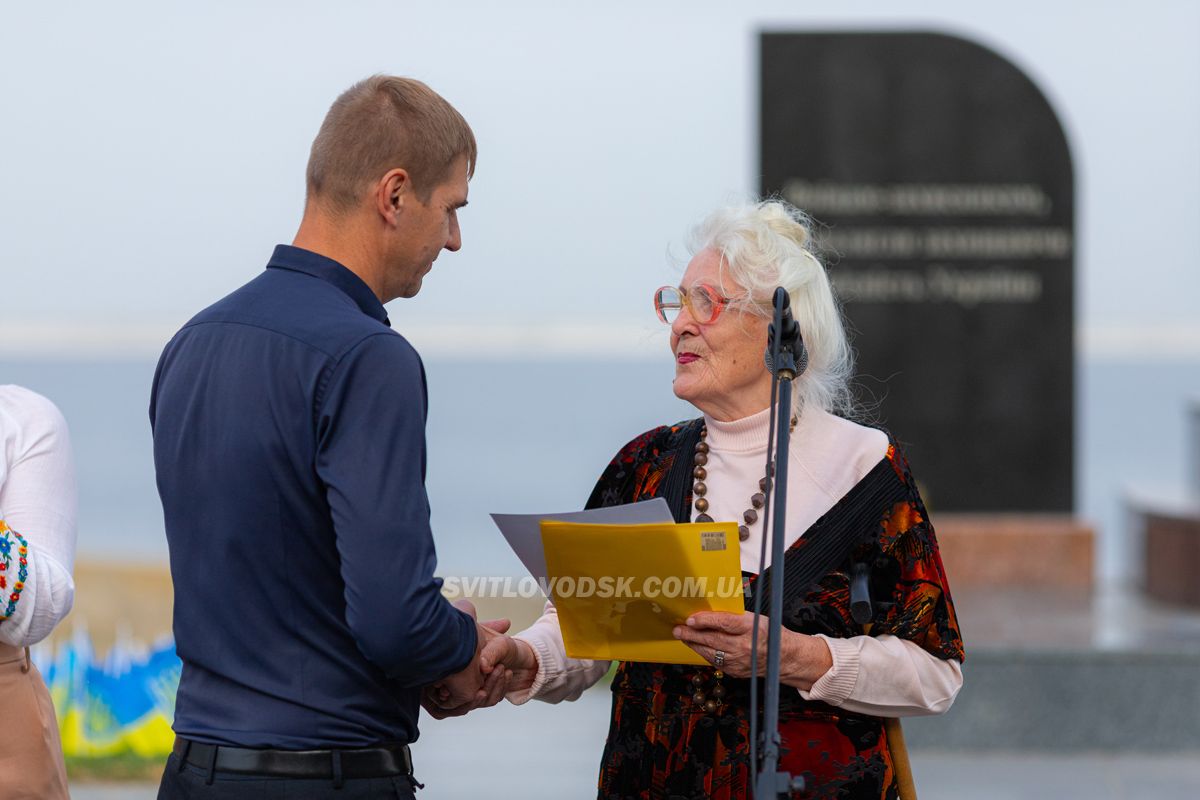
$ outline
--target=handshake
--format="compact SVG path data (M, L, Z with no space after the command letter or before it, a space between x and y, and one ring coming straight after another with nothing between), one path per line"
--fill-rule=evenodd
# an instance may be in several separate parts
M478 642L475 655L470 664L461 671L422 689L422 706L435 719L464 715L474 709L494 706L509 692L527 689L531 686L538 672L538 660L533 648L526 642L505 635L511 623L506 619L476 622ZM467 600L458 600L453 603L459 610L476 619L475 607Z

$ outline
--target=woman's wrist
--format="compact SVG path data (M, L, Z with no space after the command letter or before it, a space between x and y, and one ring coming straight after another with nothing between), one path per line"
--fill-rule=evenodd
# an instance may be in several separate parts
M507 691L525 691L531 688L536 679L540 665L536 651L530 643L522 639L513 637L513 641L516 653L513 664L507 666L512 674Z
M805 691L811 690L812 686L833 667L832 653L824 640L819 637L798 633L784 629L782 632L781 683Z

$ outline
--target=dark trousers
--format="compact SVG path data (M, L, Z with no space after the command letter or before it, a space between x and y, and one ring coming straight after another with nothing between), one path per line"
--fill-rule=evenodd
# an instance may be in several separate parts
M346 779L339 788L329 779L299 779L253 776L214 771L210 784L208 769L191 764L180 764L178 755L172 754L168 759L159 788L158 800L190 800L197 798L219 800L354 800L415 800L413 780L404 775L390 777Z

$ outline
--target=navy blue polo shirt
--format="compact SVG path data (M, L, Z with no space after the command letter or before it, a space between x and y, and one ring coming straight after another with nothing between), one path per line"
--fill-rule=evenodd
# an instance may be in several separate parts
M167 345L157 366L150 406L158 489L162 500L175 594L174 631L182 668L173 727L177 734L202 743L287 749L319 749L416 740L420 687L467 667L476 649L476 626L440 594L425 486L426 383L421 359L405 339L391 329L383 305L360 278L333 260L299 248L280 245L263 274L191 319Z

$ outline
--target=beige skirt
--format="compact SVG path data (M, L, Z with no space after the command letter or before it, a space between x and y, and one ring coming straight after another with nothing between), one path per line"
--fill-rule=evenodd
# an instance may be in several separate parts
M7 800L65 800L69 797L62 751L55 714L48 690L39 672L29 659L27 650L0 644L0 798Z

